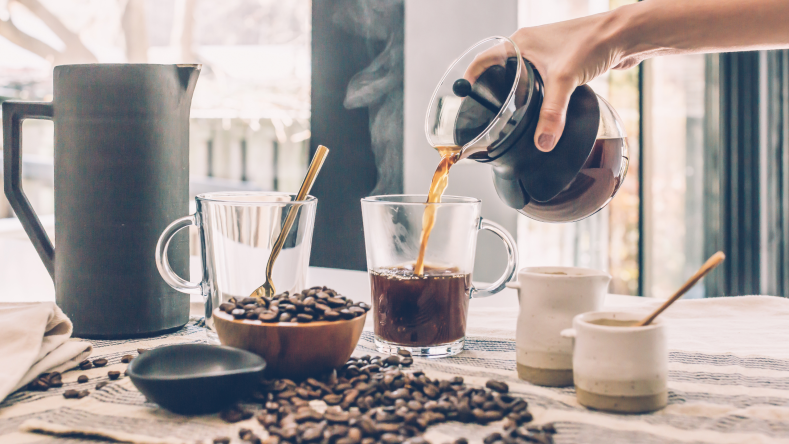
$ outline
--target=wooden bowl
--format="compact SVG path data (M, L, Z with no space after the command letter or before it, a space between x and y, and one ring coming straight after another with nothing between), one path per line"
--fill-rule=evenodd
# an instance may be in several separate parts
M252 352L264 358L267 364L265 374L269 378L284 377L290 379L301 379L322 374L345 364L355 348L361 335L366 317L366 313L350 320L330 321L320 321L308 323L265 323L255 320L236 320L230 315L216 308L213 313L215 327L222 344Z

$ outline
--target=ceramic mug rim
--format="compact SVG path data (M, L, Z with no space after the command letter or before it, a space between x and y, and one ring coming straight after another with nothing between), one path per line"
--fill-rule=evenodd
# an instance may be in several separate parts
M574 327L583 326L583 328L602 332L618 334L631 334L637 332L649 332L664 328L665 324L660 318L656 318L648 326L608 326L590 323L590 321L604 319L616 320L612 315L620 315L619 320L635 321L643 319L645 315L640 313L621 311L603 310L605 311L595 311L583 313L575 316L573 320Z
M610 274L600 270L590 268L580 267L552 266L532 266L530 267L523 267L518 271L518 275L525 275L549 279L578 279L594 277L604 277L613 278ZM552 271L573 271L580 272L580 274L548 274Z

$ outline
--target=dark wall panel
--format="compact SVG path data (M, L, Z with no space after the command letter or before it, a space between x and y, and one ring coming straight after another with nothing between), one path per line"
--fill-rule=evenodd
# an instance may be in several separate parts
M313 1L312 12L311 154L320 145L326 145L331 151L311 193L319 199L311 260L312 266L366 270L360 199L371 194L402 193L403 7L403 2L395 0L384 4L369 0Z
M767 230L763 235L766 244L763 253L767 258L761 262L766 266L761 270L763 275L761 293L789 296L789 50L782 51L770 51L764 54L766 59L762 66L766 71L763 76L765 97L762 106L766 127L762 134L766 137L762 142L766 163L764 167L765 171L763 196L767 201L761 216L764 220L763 227Z
M778 51L729 53L708 56L707 76L704 169L705 201L704 221L705 251L709 255L718 250L726 252L727 260L707 277L705 283L708 296L755 294L789 295L789 51Z
M760 228L759 205L760 200L759 103L759 54L755 52L739 52L710 56L707 73L708 90L706 115L707 121L705 140L705 189L707 193L705 204L705 250L708 256L718 250L725 251L727 260L706 279L706 296L758 294L760 281Z

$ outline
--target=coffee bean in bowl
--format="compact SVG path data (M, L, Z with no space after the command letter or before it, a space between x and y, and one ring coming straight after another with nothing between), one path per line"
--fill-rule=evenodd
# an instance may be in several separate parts
M267 361L266 376L271 377L286 377L299 380L341 367L351 355L361 335L369 305L362 302L357 303L325 286L306 289L298 293L285 292L270 298L231 298L213 311L214 325L222 344L250 351L263 357Z
M239 299L231 297L227 302L220 304L219 310L231 316L237 320L261 321L266 323L289 322L311 322L347 320L363 316L370 309L369 305L363 302L355 303L346 297L327 287L313 287L298 293L291 294L287 291L269 298L265 297L261 298L249 297Z

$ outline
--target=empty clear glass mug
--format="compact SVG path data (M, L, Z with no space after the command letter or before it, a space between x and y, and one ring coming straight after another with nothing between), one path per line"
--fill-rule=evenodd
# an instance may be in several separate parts
M453 355L462 351L464 346L469 304L469 298L486 297L500 292L515 273L518 265L515 241L503 227L480 217L481 201L471 197L443 196L441 203L426 203L427 195L390 195L365 198L361 200L367 262L371 285L374 326L374 342L379 352L394 353L399 349L409 350L414 356L433 357ZM497 235L505 243L508 259L504 272L497 281L484 288L477 288L472 282L472 277L477 237L479 230L488 230ZM415 272L415 264L421 245L424 213L431 205L435 214L435 224L430 234L425 254L424 271L419 276Z
M310 255L317 199L311 196L301 201L295 201L296 194L269 192L220 192L196 195L196 213L173 221L162 233L157 244L155 258L157 267L163 279L176 290L186 293L203 295L205 299L205 322L209 341L219 343L212 316L213 309L233 297L240 299L248 296L266 280L265 272L267 262L274 244L290 211L296 211L297 215L273 268L272 277L278 294L285 291L298 292L305 288ZM167 248L172 237L178 231L191 225L198 226L202 264L202 278L200 282L192 283L175 274L167 261Z

